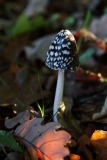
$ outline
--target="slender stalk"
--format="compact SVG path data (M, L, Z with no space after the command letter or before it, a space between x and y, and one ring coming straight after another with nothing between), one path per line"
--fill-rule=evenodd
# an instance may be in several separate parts
M58 109L60 105L60 103L62 100L63 93L64 79L64 71L58 71L58 76L56 90L54 102L53 113L54 117L54 121L57 122L57 115Z

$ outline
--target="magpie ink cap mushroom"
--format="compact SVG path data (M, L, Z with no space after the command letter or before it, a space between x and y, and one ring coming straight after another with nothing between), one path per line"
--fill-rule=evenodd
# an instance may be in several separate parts
M78 69L79 65L78 51L75 39L71 32L68 30L61 30L56 36L52 42L47 53L46 61L46 65L50 68L54 70L58 70L58 77L57 81L56 92L54 101L53 114L55 123L56 122L58 121L57 118L56 114L58 111L58 109L62 100L63 91L64 81L64 71L74 71Z
M78 69L79 65L78 51L75 39L71 32L68 30L61 30L56 36L52 42L47 53L46 61L46 65L50 68L54 70L72 71L76 71Z

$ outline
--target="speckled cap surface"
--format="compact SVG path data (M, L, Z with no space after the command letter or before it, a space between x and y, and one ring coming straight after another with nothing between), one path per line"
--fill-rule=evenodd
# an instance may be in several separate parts
M75 39L71 32L68 30L61 30L56 36L49 47L49 49L47 53L46 61L46 65L50 68L54 70L60 70L67 71L65 70L72 71L76 71L78 69L79 65L78 51Z

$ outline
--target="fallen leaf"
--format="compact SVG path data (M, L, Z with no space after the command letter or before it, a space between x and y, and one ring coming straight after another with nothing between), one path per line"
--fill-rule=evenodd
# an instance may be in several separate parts
M45 7L47 6L48 2L49 1L43 0L35 0L37 1L33 0L29 0L28 3L28 4L23 12L23 13L29 17L31 17L35 15L36 14L45 12Z
M91 22L89 28L89 30L95 34L97 36L102 39L105 39L107 36L107 27L106 29L107 23L107 14L103 14L102 16L98 18L94 18Z
M33 119L32 119L22 124L18 127L17 128L15 131L15 134L20 136L24 138L26 141L27 139L26 144L27 147L30 146L32 145L30 143L34 140L32 139L36 139L34 138L39 136L39 134L40 134L44 131L46 130L41 129L41 126L40 125L43 120L43 118L35 118ZM28 140L29 143L27 143Z
M40 60L44 62L46 58L46 54L49 47L51 41L54 39L55 35L56 34L49 34L51 35L43 36L43 37L36 40L32 43L32 46L25 46L24 49L26 56L27 59L32 61L33 60L37 58L41 59Z
M70 160L80 160L80 156L75 154L70 154L69 156Z
M74 35L75 37L79 37L82 36L86 42L89 42L87 43L91 42L100 48L105 51L107 51L107 42L103 40L102 40L97 37L91 32L83 28L78 31L80 32L76 32Z
M16 125L18 124L16 123L21 123L21 124L27 121L27 119L28 121L30 117L30 113L29 110L27 110L25 111L20 113L13 118L5 120L5 126L10 129L11 128L12 128Z
M70 135L66 133L68 132L62 131L57 131L59 132L52 131L50 128L45 135L44 133L43 136L41 138L37 139L35 143L36 143L36 146L40 149L37 149L38 154L41 159L50 160L50 159L52 160L56 159L54 160L63 160L64 157L69 155L69 150L63 146L69 141Z
M81 81L89 82L88 81L91 83L93 81L97 83L98 82L99 82L103 81L103 77L99 74L94 73L90 71L88 71L84 72L83 69L80 68L76 73L73 74L76 75L76 80Z
M38 160L38 157L36 152L34 148L33 147L29 147L27 148L31 156L31 159L34 160Z
M30 104L34 102L35 101L31 94L27 88L25 84L26 83L20 84L17 83L15 77L14 79L13 75L8 71L1 73L0 82L0 87L1 85L0 94L0 103L3 104L3 103L14 104L12 103L16 104L15 109L16 111L20 112L29 108ZM39 89L39 85L37 84L39 84L37 76L33 76L33 74L29 74L28 79L30 80L27 80L28 83L30 87L33 91L34 94L35 92L35 96L37 100L39 96L40 98L40 94L37 92ZM35 84L36 82L36 86Z
M92 154L89 148L90 148L90 140L88 136L84 134L85 135L82 135L79 139L77 143L78 145L78 150L79 154L81 154L86 158L84 159L91 160L93 159L93 158Z
M27 148L24 153L24 159L27 160L32 160L29 152Z
M107 150L104 150L104 151L100 153L97 157L97 160L106 160L107 158Z
M37 153L39 157L40 158L44 160L63 160L63 156L64 157L68 155L69 155L69 150L65 147L63 146L68 142L71 137L69 133L63 130L57 131L55 130L58 129L62 126L59 123L55 122L51 122L46 124L42 126L41 123L43 120L43 118L34 118L22 124L15 130L15 134L21 137L23 142L24 143L26 147L34 147L37 152Z
M93 134L90 140L92 147L98 152L104 152L102 151L107 150L107 132L102 130L96 130Z

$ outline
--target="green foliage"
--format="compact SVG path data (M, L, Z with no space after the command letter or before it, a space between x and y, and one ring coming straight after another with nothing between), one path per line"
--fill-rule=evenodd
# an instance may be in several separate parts
M14 37L20 34L30 31L32 27L31 28L31 24L29 18L25 15L20 15L15 24L11 30L11 34L10 32L11 35L9 36Z
M40 27L44 27L45 23L44 18L43 16L39 16L37 17L32 19L31 22L32 29L36 30L37 29L42 28Z
M90 48L88 49L81 55L79 59L80 63L82 63L91 57L94 53L94 49Z
M42 108L41 107L38 107L42 109L40 110L43 111L41 113L43 118L44 116L44 100L42 88L39 75L38 73L38 80L41 92L42 96Z
M92 17L90 10L88 10L86 14L85 20L84 21L83 28L87 28L89 24ZM78 48L80 49L82 43L83 37L80 37L77 44Z
M18 35L34 30L34 31L39 29L40 28L46 28L50 26L51 25L57 24L59 19L61 16L62 15L58 13L54 13L49 19L44 19L44 17L40 15L40 16L35 17L31 19L25 15L23 14L18 17L15 23L12 28L8 31L9 35L9 37L12 37L13 38L17 36ZM71 16L67 17L63 24L65 28L66 27L67 28L71 26L75 23L75 16L73 15L69 15Z
M87 28L92 17L91 11L89 9L86 14L85 20L84 21L83 28Z
M107 78L103 77L102 77L105 83L106 82L107 84Z
M45 27L45 21L43 16L39 16L35 18L30 19L25 15L20 15L15 23L12 28L10 32L9 30L9 36L13 38L13 37L17 37L16 36L30 31L40 29L38 28Z
M41 113L42 117L44 117L44 104L42 108L37 101L37 100L34 93L27 80L28 79L25 79L24 75L23 77L23 72L21 72L20 75L25 85L32 97L35 101ZM40 84L40 79L39 82Z
M73 15L71 15L65 19L64 24L63 22L64 27L68 28L72 26L73 24L74 26L75 20L75 16Z
M55 13L51 15L50 18L46 19L44 23L46 28L49 28L49 26L57 26L58 23L61 16L61 14L59 13Z
M107 14L107 7L104 8L104 13Z
M50 20L54 22L58 20L61 16L61 14L59 13L55 13L51 15L53 16L50 17Z
M0 143L1 143L6 147L8 147L14 150L20 152L23 156L23 151L22 147L18 144L11 133L1 130L0 131Z

